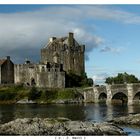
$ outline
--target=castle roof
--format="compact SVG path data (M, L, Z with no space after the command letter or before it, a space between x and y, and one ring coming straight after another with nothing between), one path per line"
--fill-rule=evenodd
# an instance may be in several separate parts
M8 59L0 59L0 65L1 65Z
M67 44L68 40L68 37L64 37L60 38L54 38L56 39L51 38L54 40L50 41L48 41L50 42L43 47L45 48L52 45L57 44Z
M64 37L60 38L53 38L55 39L51 38L53 39L47 43L44 47L45 48L46 48L53 45L58 44L62 44L60 45L67 44L68 44L68 37ZM74 38L75 46L79 46L79 44Z

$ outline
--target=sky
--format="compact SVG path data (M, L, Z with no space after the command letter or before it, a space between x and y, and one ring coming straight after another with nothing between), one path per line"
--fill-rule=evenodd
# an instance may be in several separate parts
M95 84L103 84L106 77L115 76L119 73L126 72L130 74L134 74L136 77L140 78L140 71L139 67L140 63L140 5L115 5L110 5L0 5L0 58L10 55L13 62L16 63L24 63L25 59L27 58L34 62L39 62L40 58L40 51L52 36L61 37L67 36L69 32L73 32L75 39L81 44L86 44L85 62L85 66L86 72L89 77L93 78Z

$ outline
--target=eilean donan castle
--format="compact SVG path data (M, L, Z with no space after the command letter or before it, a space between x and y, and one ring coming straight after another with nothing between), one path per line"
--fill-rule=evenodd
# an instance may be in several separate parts
M85 72L84 58L85 46L80 44L75 40L74 35L73 33L69 33L67 37L58 38L54 37L50 38L48 43L41 49L41 59L39 63L35 64L28 60L26 60L24 64L15 64L11 61L9 56L5 59L0 59L0 83L3 84L11 84L13 83L18 84L22 83L30 86L34 85L38 87L60 88L65 88L65 77L66 73L72 72L78 75L80 75Z

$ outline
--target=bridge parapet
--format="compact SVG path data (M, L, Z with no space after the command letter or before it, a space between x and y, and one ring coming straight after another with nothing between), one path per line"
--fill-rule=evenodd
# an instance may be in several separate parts
M114 89L122 89L127 88L127 84L115 84L111 85L111 87L112 91Z
M127 84L113 84L115 85L111 85L110 88L112 96L112 99L114 95L118 93L124 93L127 97L128 95Z
M85 101L90 102L99 102L99 98L102 93L105 93L107 96L106 102L109 103L111 103L112 99L115 99L112 97L118 96L118 94L121 94L122 97L123 94L127 96L128 102L129 105L134 103L134 97L139 96L137 99L139 98L140 101L140 83L134 83L132 84L116 84L112 85L100 86L96 86L85 88L83 91L83 93Z
M95 88L98 92L98 94L104 93L107 94L106 86L105 86L101 85L103 86L94 87L94 90Z
M93 90L93 87L88 87L83 89L84 91Z

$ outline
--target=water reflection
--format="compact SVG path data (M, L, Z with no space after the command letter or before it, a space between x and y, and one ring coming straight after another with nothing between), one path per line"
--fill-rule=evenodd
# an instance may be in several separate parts
M115 105L97 104L89 104L73 105L75 104L69 105L62 104L56 105L41 105L34 104L30 105L0 105L0 123L3 123L8 122L17 118L23 118L42 117L40 118L50 117L54 118L59 117L64 117L68 118L72 120L79 120L83 121L86 120L94 122L94 121L99 122L100 122L112 119L113 117L124 116L130 114L140 113L140 105L129 106Z
M16 111L15 106L11 105L5 105L7 106L3 105L0 105L0 123L7 122L9 120L14 120L15 118L14 112Z

